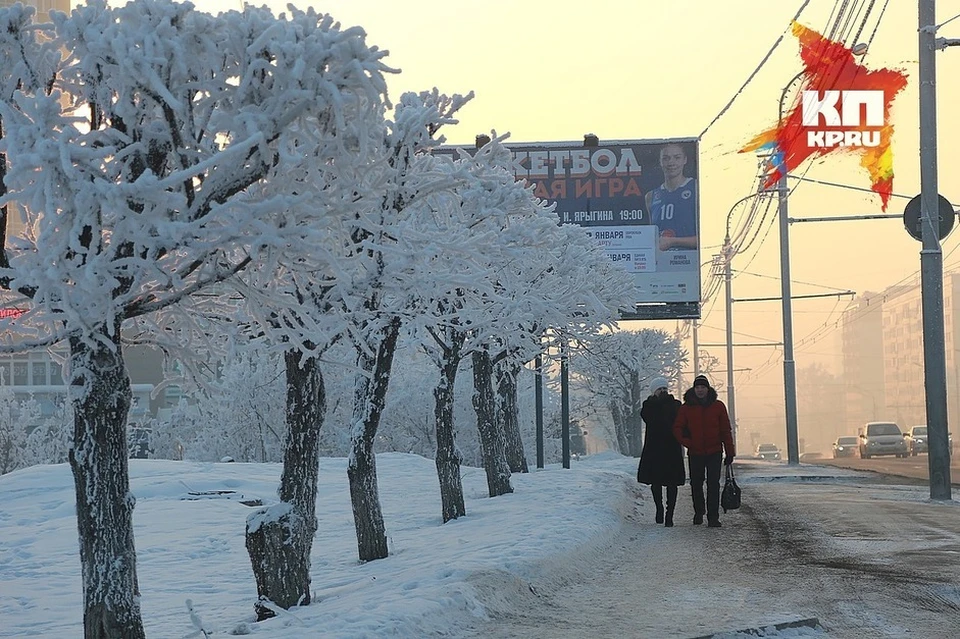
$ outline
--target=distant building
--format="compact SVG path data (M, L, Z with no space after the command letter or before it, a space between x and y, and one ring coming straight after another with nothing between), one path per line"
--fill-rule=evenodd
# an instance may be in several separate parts
M33 6L38 9L37 16L41 19L46 20L50 11L55 10L67 13L71 10L71 4L70 0L0 0L0 7L9 7L19 2L27 6Z
M857 428L865 422L880 419L885 409L884 402L882 311L882 296L874 293L867 293L856 298L848 305L841 318L841 335L844 396L843 433L856 434Z
M917 281L910 284L891 287L880 293L868 293L855 299L845 310L841 319L843 371L843 382L845 391L844 426L846 433L853 434L867 421L886 420L895 421L904 429L926 422L921 288ZM944 273L944 328L948 424L958 424L960 419L960 336L960 273Z
M913 424L922 424L925 420L925 400L923 390L923 367L922 322L920 291L919 286L912 286L898 294L889 296L883 305L883 361L881 365L884 377L885 409L884 419L895 421L903 428Z
M67 397L61 362L67 358L67 350L61 346L50 352L44 349L14 354L0 354L0 383L11 388L18 400L35 399L41 407L41 419L52 417L57 407ZM151 399L154 388L162 381L162 355L158 350L143 346L125 347L124 355L132 385L133 401L129 422L137 422L149 416L155 416L159 409L168 404L166 397ZM18 2L37 7L37 19L47 21L49 11L55 10L67 13L71 10L71 0L0 0L0 7L12 6ZM23 235L24 227L20 207L10 206L6 237L11 238ZM17 310L13 308L0 308L0 316L8 317Z

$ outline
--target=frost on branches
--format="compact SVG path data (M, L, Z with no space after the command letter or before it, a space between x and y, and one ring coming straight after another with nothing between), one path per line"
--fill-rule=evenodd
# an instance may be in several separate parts
M0 10L0 166L7 166L0 198L4 233L15 202L27 209L24 237L0 238L0 281L7 303L30 309L15 321L20 344L4 343L7 350L67 341L74 430L70 460L75 479L86 637L143 638L132 523L134 499L129 490L125 425L132 397L119 334L125 321L169 307L245 268L265 247L285 244L285 212L311 168L357 152L365 134L355 115L384 92L382 53L366 45L361 29L342 29L327 16L295 11L279 18L263 7L211 16L170 0L141 0L116 9L94 0L66 15L53 13L51 26L33 24L34 9L18 5Z
M642 425L640 410L643 402L649 393L649 383L652 378L662 376L672 379L676 377L687 361L687 354L677 337L659 329L643 329L639 331L622 331L597 335L581 342L571 358L571 367L576 373L573 377L582 397L590 399L577 407L578 418L585 420L613 421L614 439L621 454L639 457L642 447Z

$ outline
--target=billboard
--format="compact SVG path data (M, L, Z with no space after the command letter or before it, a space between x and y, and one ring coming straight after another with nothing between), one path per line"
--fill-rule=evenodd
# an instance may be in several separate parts
M623 314L623 319L661 319L698 318L700 314L699 169L697 138L684 138L600 142L588 135L587 142L563 142L506 144L513 156L513 168L516 178L533 185L536 196L554 204L559 223L578 225L601 246L611 260L623 264L633 276L637 292L635 312Z

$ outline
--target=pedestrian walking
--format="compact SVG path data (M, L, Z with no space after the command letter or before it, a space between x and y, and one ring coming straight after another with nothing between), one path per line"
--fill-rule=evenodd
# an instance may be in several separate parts
M673 428L675 437L688 451L688 458L694 514L694 524L702 524L705 513L709 527L719 527L720 483L721 459L725 465L732 464L735 452L730 421L726 406L720 401L706 376L700 375L695 378L693 387L685 392L683 405L679 409ZM707 493L704 500L704 481Z
M643 402L640 415L645 425L644 440L638 470L637 479L639 483L650 485L656 508L656 523L670 527L674 526L673 517L679 486L684 484L686 479L682 449L673 432L673 428L681 403L668 390L668 381L663 377L655 377L650 383L650 396ZM666 510L664 510L663 495L663 487L666 487Z

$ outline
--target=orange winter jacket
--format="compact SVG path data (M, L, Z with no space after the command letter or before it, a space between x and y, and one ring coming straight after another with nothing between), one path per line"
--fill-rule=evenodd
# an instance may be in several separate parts
M673 426L674 436L688 451L690 455L708 455L723 452L728 456L735 456L731 425L726 407L718 398L715 390L710 388L706 397L702 402L695 396L695 391L691 388L684 395L684 403L680 408Z

